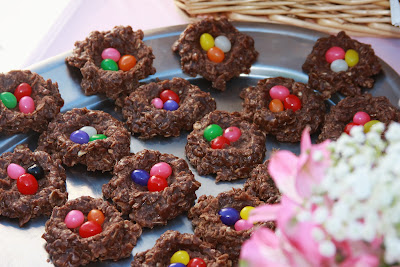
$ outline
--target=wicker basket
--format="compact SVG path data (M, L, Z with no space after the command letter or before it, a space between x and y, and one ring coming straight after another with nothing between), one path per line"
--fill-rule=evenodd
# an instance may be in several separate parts
M201 17L206 15L217 16L225 15L232 20L239 21L266 22L293 25L334 34L344 29L349 35L358 36L391 37L400 38L400 28L392 25L389 0L328 0L324 1L316 0L295 0L287 1L271 0L267 1L249 0L213 0L209 1L201 0L174 0L177 6L185 11L191 18Z

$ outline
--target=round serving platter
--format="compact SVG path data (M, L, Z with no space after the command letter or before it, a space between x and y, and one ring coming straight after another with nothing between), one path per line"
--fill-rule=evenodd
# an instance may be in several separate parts
M284 25L260 23L243 23L234 23L238 30L247 34L254 38L256 49L260 54L249 75L243 75L228 82L226 92L221 92L211 88L211 83L199 77L190 77L182 73L178 56L172 52L171 47L187 25L183 25L146 31L144 40L146 44L152 47L155 57L154 66L158 72L141 81L146 83L160 79L170 79L174 77L181 77L189 80L206 92L210 92L216 101L218 110L235 111L240 111L242 107L242 100L239 96L240 91L249 86L253 86L261 79L280 76L291 78L299 82L307 83L308 76L300 69L307 56L311 51L316 40L327 34L301 28ZM13 220L0 216L0 244L1 266L50 266L47 253L44 248L45 241L41 237L44 232L44 225L48 218L42 217L34 219L21 228L18 225L18 220ZM62 113L75 107L102 110L110 113L122 121L122 116L114 110L113 102L101 96L85 96L80 87L81 76L78 70L68 67L64 60L71 53L70 51L26 68L58 83L61 95L65 102ZM84 166L76 166L71 168L66 168L67 176L67 189L70 200L85 195L102 198L101 187L112 177L112 173L88 172ZM87 266L129 266L135 254L153 247L157 238L167 230L177 230L183 233L193 233L191 223L184 213L172 220L165 226L152 229L144 229L133 252L131 257L117 262L110 261L93 263ZM183 132L180 137L164 138L155 138L145 141L140 140L135 137L131 137L131 152L135 153L145 148L158 150L164 153L170 153L185 159L184 148L188 132ZM400 95L400 76L389 66L381 60L383 71L376 78L376 83L370 93L374 95L383 95L388 97L392 103L397 106ZM190 167L196 178L202 185L195 195L216 195L221 192L236 188L242 187L244 180L229 182L221 182L216 184L213 176L199 176L194 168ZM36 147L39 134L31 133L11 136L0 136L0 153L12 151L16 145L26 142L33 151ZM299 144L278 143L273 137L267 139L267 150L266 159L268 159L273 149L286 149L299 153ZM327 104L332 106L342 98L336 94Z

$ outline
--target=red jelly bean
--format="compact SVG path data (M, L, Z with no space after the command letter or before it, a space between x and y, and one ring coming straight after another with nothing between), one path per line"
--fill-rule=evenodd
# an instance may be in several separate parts
M104 215L102 211L96 209L92 209L88 214L88 221L93 221L101 225L102 225L105 219Z
M348 124L347 124L344 129L344 132L349 135L350 135L351 128L352 129L355 125L356 126L358 125L352 122Z
M366 112L360 111L356 113L353 118L353 122L358 125L364 125L372 119L370 117Z
M168 90L164 90L160 93L160 97L161 99L164 103L168 100L174 100L178 105L180 100L179 97L174 91L167 89Z
M225 137L223 136L219 136L215 138L211 141L211 147L214 149L221 149L226 147L230 145L230 141Z
M213 47L208 50L207 55L210 60L216 63L219 63L223 61L225 57L225 55L223 51L219 48L217 47Z
M328 52L325 53L325 58L328 63L332 63L334 61L338 59L344 59L345 57L345 51L340 47L335 46L337 47L332 47L326 51Z
M271 111L275 113L280 112L284 110L284 107L282 101L278 99L272 99L274 100L270 101L269 106L270 111Z
M203 259L199 258L192 258L186 266L189 267L205 267L207 266Z
M102 232L102 228L101 225L93 221L87 221L80 226L79 231L79 235L84 238L90 237L100 233Z
M148 181L147 187L150 192L157 192L161 191L165 188L168 187L168 183L166 179L159 177L155 176L151 176Z
M14 92L15 98L16 96L17 101L20 101L21 98L25 96L30 96L32 91L32 90L31 86L27 83L21 83L16 89Z
M119 69L124 71L128 71L133 68L136 64L136 58L134 56L130 55L124 55L119 59L118 64Z
M25 195L32 195L36 193L38 189L38 183L36 179L33 175L25 173L26 174L21 175L17 180L17 187L20 193L21 193Z
M301 107L301 102L299 98L297 96L293 95L289 95L289 96L285 98L284 105L285 108L288 109L293 109L291 110L296 111L300 109Z

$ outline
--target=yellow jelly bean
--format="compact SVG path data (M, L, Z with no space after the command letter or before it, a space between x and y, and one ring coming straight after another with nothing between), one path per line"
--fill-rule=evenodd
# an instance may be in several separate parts
M249 217L249 215L252 209L253 211L254 207L250 206L245 206L240 212L240 217L245 220L247 220Z
M175 252L171 258L170 261L172 263L182 263L186 265L188 264L190 260L190 256L189 255L186 251L182 250L178 250L180 251Z
M370 121L366 123L365 122L364 128L364 132L367 133L368 133L373 125L378 123L381 121L376 120L372 120Z
M359 56L357 52L358 51L352 50L354 49L350 49L346 51L345 56L345 60L349 67L352 67L356 65L359 61Z
M207 33L203 33L200 38L200 44L203 50L207 51L211 48L214 47L214 39L211 35Z

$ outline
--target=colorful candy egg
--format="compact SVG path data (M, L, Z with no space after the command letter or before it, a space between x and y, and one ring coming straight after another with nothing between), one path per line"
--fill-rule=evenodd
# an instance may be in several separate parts
M200 44L203 50L207 51L211 48L214 47L214 38L208 33L203 33L200 37Z
M12 109L16 107L17 105L17 99L12 93L8 92L4 92L0 94L0 99L5 106L9 109Z
M86 132L79 130L72 132L70 136L70 140L74 142L74 143L83 144L88 143L90 138L89 139L89 135Z
M38 183L36 179L33 175L26 173L18 177L17 182L17 187L20 193L26 195L32 195L36 193L38 189Z
M329 48L325 54L325 58L328 63L332 63L334 61L338 59L344 59L345 57L345 50L340 47L335 46L330 48Z
M34 100L29 96L25 96L21 98L19 102L19 109L22 113L27 114L33 113L35 109L35 107Z
M116 62L114 60L110 59L104 59L101 63L101 68L104 70L114 71L118 71L118 66Z
M158 98L153 98L155 99L152 99L151 103L154 107L158 109L162 109L163 107L163 103L162 99Z
M96 128L95 128L91 126L85 126L83 127L79 130L86 132L88 135L90 137L97 134L97 132Z
M251 229L253 226L254 225L247 220L241 219L237 221L234 225L235 230L238 231Z
M227 139L232 143L232 142L236 142L241 136L241 131L238 127L232 126L227 128L226 128L223 133L223 136Z
M288 109L292 109L294 112L300 109L301 109L301 102L299 98L295 95L289 95L289 96L285 98L284 105L285 108Z
M16 98L18 102L22 97L26 96L30 96L32 92L32 90L31 86L27 83L21 83L16 89L14 92L14 95Z
M136 58L132 55L125 55L121 57L118 63L118 66L120 70L127 71L131 70L136 64Z
M111 59L116 62L118 62L121 56L119 51L117 49L113 48L108 48L104 49L101 55L102 57L102 59Z
M190 256L189 255L186 251L182 250L178 250L180 251L175 252L171 258L170 261L172 263L182 263L186 265L188 264L190 260Z
M222 149L228 147L230 145L230 141L226 138L223 136L219 136L215 138L211 141L211 148L216 149Z
M17 164L13 163L12 163L7 166L7 172L8 176L12 179L17 179L22 175L25 173L25 169L21 166Z
M204 131L203 135L206 140L210 142L210 141L219 136L223 135L223 131L221 127L219 125L215 124L210 124L212 125L207 126Z
M42 167L41 166L37 164L35 164L31 165L31 166L27 168L27 173L31 174L32 175L37 179L39 179L43 177L44 176L44 172Z
M150 171L150 176L156 176L161 178L166 179L172 174L172 168L168 163L164 162L160 162L154 165L153 165Z
M349 67L352 67L358 64L359 60L359 56L357 52L358 51L352 50L354 49L349 49L348 51L347 49L345 56L345 60Z
M278 99L282 101L284 101L286 97L290 95L290 92L288 88L284 86L280 85L274 85L269 91L269 95L270 95L272 99Z
M79 235L84 238L87 238L98 234L102 232L102 228L101 225L93 221L87 221L80 226L79 231Z
M221 221L226 225L231 226L235 224L240 218L239 212L235 209L233 208L228 207L221 209L218 213L220 216Z
M102 225L105 219L103 212L97 209L92 209L88 214L88 221L92 221L98 223L100 225Z
M219 48L225 53L229 52L231 49L231 44L230 40L225 36L221 35L215 38L215 46Z
M168 188L168 183L166 179L159 177L155 176L151 176L148 181L147 187L150 192L158 192L164 190L167 186Z
M84 221L84 216L82 212L78 210L73 210L69 211L64 220L64 222L69 229L73 229L78 227L81 226Z
M150 177L149 173L147 171L140 169L138 169L131 172L131 178L133 182L142 186L147 186L148 182L148 181Z
M178 109L179 108L179 104L173 100L167 100L163 105L163 109L171 111L174 111Z
M334 61L333 61L330 66L330 67L333 72L337 72L346 71L348 70L348 65L345 60L341 59L339 59Z

